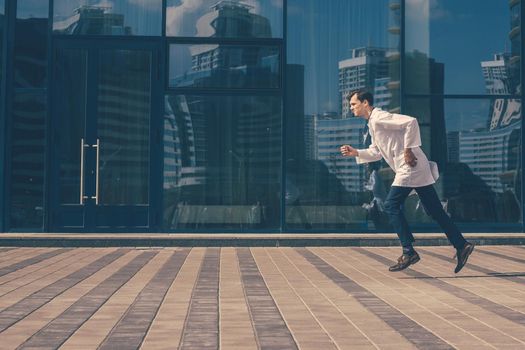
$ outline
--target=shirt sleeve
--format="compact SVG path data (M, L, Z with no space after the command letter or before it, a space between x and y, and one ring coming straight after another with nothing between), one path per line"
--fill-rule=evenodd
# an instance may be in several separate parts
M367 163L377 161L382 159L382 156L379 150L376 145L372 142L372 144L366 149L361 149L356 151L358 151L358 155L356 159L357 164Z
M420 131L417 119L406 115L398 114L390 114L389 117L382 118L374 122L377 127L381 127L385 129L396 130L404 131L404 148L412 148L421 146L421 142Z

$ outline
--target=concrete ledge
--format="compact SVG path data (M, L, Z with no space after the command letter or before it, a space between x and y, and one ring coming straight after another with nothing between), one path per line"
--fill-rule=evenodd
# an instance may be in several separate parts
M283 247L315 246L399 246L397 235L388 233L368 234L233 234L170 234L166 233L148 234L75 234L22 233L18 234L9 233L0 235L0 246L7 247L178 247ZM464 237L478 245L525 245L525 233L466 233ZM415 246L435 246L450 245L444 234L428 233L415 234L416 239Z

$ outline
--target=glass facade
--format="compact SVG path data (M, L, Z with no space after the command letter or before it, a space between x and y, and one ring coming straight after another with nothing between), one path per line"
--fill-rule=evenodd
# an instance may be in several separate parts
M203 88L243 88L247 89L260 88L280 88L280 56L279 47L273 46L248 45L240 46L212 44L200 45L171 44L170 49L170 72L169 87L174 88L188 87Z
M10 166L9 176L7 180L9 185L9 228L27 230L42 230L44 226L44 211L46 136L48 103L47 84L48 53L47 32L49 8L45 2L37 2L29 0L17 0L16 17L14 32L14 53L13 96L11 113L8 117L11 144L8 150Z
M362 166L338 153L342 143L365 149L370 141L365 121L352 115L346 97L357 88L373 92L376 107L418 118L425 154L439 165L440 177L435 186L446 211L463 230L523 231L522 167L522 9L520 0L501 1L447 0L305 0L16 0L6 13L6 0L0 0L0 60L0 71L4 154L2 163L4 187L2 221L4 231L203 232L391 232L382 204L395 175L383 160ZM406 201L408 219L415 231L435 231L437 227L424 211L416 195Z
M286 129L286 225L287 229L344 230L368 230L382 224L367 219L367 206L374 199L368 186L371 180L372 168L384 168L380 162L367 167L357 165L354 159L342 157L338 148L343 144L351 144L357 147L364 147L363 135L365 122L351 114L346 98L350 92L359 89L366 89L374 93L377 107L392 111L399 111L400 105L399 91L400 39L400 2L384 1L309 1L289 0L288 7L286 85L287 98L285 115ZM386 229L382 226L376 229Z
M520 14L520 1L511 1L489 0L483 2L483 6L476 0L442 0L438 1L406 1L406 28L405 33L406 75L405 88L407 93L416 94L519 94L521 43L519 12ZM441 69L443 76L435 76Z
M261 38L283 38L283 0L258 0L238 1L226 0L228 1L206 0L195 1L187 0L167 0L166 17L166 36L194 37Z
M6 32L5 27L7 25L5 7L6 7L5 0L0 0L0 123L2 131L0 131L0 198L4 198L4 187L6 167L5 154L6 138L5 105L5 92L4 85L5 81L4 64L5 63L4 56L5 50L4 46L6 42L4 38ZM4 208L5 202L0 202L0 230L4 230Z
M4 51L4 34L5 30L4 28L6 23L5 16L5 2L4 0L0 0L0 90L3 85L4 76L3 67L4 61L3 63Z
M156 36L161 35L162 29L162 0L117 0L103 1L69 0L54 0L53 17L53 32L57 34L72 35L98 35L121 36Z
M204 228L239 229L246 228L277 229L280 223L281 131L281 98L272 96L217 96L171 95L166 97L166 107L164 117L164 224L167 229L195 229Z
M482 7L475 1L443 1L406 2L405 25L405 96L404 111L419 118L428 129L427 154L439 164L441 176L436 186L448 214L459 224L469 224L473 229L478 224L492 224L509 225L522 223L521 158L522 111L521 102L522 98L521 21L521 1L486 1Z

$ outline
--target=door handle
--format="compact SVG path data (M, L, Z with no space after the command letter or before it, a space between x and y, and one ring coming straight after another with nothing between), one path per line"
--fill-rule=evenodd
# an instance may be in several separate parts
M84 140L82 137L81 141L81 145L80 164L80 205L84 204Z
M91 198L95 198L95 204L98 205L99 203L99 180L100 160L100 139L97 139L97 143L92 146L96 148L96 175L95 192L95 196Z
M92 145L86 144L83 138L81 140L81 149L80 172L80 204L84 204L84 199L95 199L97 206L99 203L99 174L100 152L100 141L98 138L96 144ZM85 191L84 180L84 174L85 152L85 148L90 148L88 147L92 147L96 148L96 169L95 176L96 174L95 192L95 196L85 196L84 191Z

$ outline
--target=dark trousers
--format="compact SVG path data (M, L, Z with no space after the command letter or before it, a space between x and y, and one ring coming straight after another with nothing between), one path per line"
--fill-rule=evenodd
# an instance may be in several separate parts
M426 213L432 217L440 226L445 233L451 244L457 249L462 248L466 241L457 227L444 210L433 185L419 187L406 187L392 186L384 204L385 210L389 217L389 219L403 246L411 245L415 240L403 212L405 200L413 188L416 191L425 209Z

